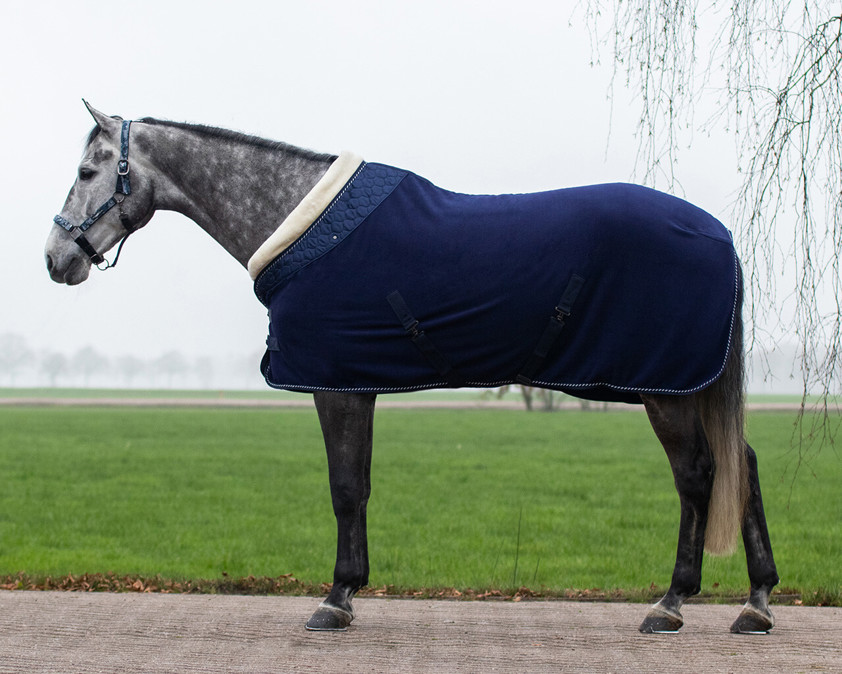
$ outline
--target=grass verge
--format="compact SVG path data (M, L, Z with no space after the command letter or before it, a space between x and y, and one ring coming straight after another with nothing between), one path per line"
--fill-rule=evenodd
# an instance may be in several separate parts
M151 578L130 575L120 576L112 573L72 575L55 578L51 576L32 576L22 573L0 576L0 590L188 594L263 596L323 596L329 593L331 585L327 583L314 584L301 582L290 574L274 577L258 577L178 580L156 576ZM362 588L357 596L417 599L483 600L551 600L650 603L662 597L667 588L653 586L644 590L629 591L619 590L606 591L598 588L553 590L531 588L524 586L514 589L403 588L391 585ZM816 590L805 595L785 588L775 590L770 602L777 605L842 606L842 596L838 588ZM743 595L730 596L714 593L703 593L689 599L690 603L710 602L719 603L737 603L745 600Z
M320 434L313 410L223 410L0 408L0 586L129 590L134 584L163 591L248 591L251 586L287 593L322 594L332 573L335 532ZM660 594L671 576L679 509L668 464L642 413L531 414L515 411L380 410L375 421L374 494L368 511L373 593L407 596L593 597L648 601ZM783 588L778 595L805 603L840 604L842 519L838 488L842 474L840 456L829 449L808 457L795 474L797 453L791 447L793 414L764 413L750 416L749 438L759 452L765 504ZM705 560L703 597L724 599L743 596L748 586L742 552L730 558Z

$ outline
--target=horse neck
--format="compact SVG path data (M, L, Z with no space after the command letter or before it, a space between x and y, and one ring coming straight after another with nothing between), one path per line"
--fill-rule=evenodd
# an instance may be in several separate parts
M154 177L155 209L178 211L193 220L245 267L254 252L278 226L326 172L335 156L314 154L291 146L203 128L172 125L164 123L146 123L132 126L132 141L157 171Z

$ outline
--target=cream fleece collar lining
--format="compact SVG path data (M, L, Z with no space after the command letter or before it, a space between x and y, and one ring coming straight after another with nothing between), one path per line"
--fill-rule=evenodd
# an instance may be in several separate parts
M363 162L362 158L350 152L342 152L319 181L279 226L255 252L249 260L247 267L253 281L263 269L306 231L337 195Z

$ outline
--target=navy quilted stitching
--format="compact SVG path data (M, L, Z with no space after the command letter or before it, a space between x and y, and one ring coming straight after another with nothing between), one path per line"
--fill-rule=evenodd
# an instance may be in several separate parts
M328 252L340 243L364 221L368 216L394 189L406 175L406 171L380 164L365 163L349 181L334 200L304 233L258 275L254 285L255 293L260 301L267 307L272 294L281 283L292 275Z

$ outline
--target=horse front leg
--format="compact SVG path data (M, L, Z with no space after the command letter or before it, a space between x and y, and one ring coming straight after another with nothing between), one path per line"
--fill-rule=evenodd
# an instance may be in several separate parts
M354 618L352 599L355 593L368 583L369 568L366 523L366 512L370 489L370 469L371 465L375 395L322 392L313 394L326 446L333 508L337 523L337 551L333 585L329 595L306 624L307 630L345 630Z
M779 580L773 556L764 512L759 480L756 454L750 446L746 444L749 485L749 496L742 526L742 532L751 586L749 598L742 612L730 629L735 633L766 633L774 626L774 619L769 608L769 598L772 590Z
M652 426L669 459L680 501L681 514L676 561L669 590L652 608L639 628L643 633L676 632L684 625L680 609L687 598L698 593L701 588L701 574L708 509L713 483L713 460L701 423L691 398L645 396L643 401Z

